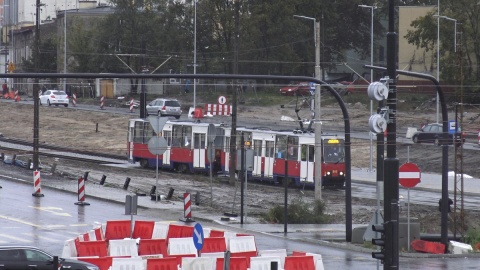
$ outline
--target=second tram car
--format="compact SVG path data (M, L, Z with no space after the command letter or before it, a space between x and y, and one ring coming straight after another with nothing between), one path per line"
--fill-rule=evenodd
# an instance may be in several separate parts
M128 129L128 160L133 163L139 162L142 167L150 167L155 168L157 164L157 156L152 154L148 149L148 142L152 136L163 136L168 144L164 153L158 156L158 168L172 169L181 172L201 172L208 173L211 165L213 172L220 174L228 174L230 170L230 152L231 128L223 125L183 121L168 121L160 134L156 135L147 119L130 119ZM247 172L247 179L277 183L283 183L284 179L289 179L290 183L299 186L313 187L315 172L315 137L313 133L295 134L291 131L278 131L240 127L237 130L236 143L237 149L242 149L241 136L243 136L244 148L253 150L253 169ZM322 186L344 187L345 181L344 138L336 135L322 135L321 145L322 153ZM207 135L216 134L210 145ZM212 161L208 160L209 150L212 157Z

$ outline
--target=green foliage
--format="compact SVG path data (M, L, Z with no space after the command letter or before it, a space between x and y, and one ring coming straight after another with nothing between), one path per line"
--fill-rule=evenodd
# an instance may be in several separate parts
M324 212L326 206L324 202L320 200L316 200L311 204L304 202L302 198L295 198L288 206L288 224L323 224L328 222L328 216ZM269 210L264 216L264 218L267 222L274 223L284 223L284 206L277 205Z
M48 38L40 41L40 45L39 62L39 68L38 72L43 73L53 73L57 72L57 40L52 38ZM32 57L27 59L23 58L22 65L22 70L25 72L37 72L35 68L36 54L32 52Z
M480 242L480 230L479 228L475 228L475 229L470 228L466 233L465 238L466 243L470 244L475 249L479 248L477 246Z

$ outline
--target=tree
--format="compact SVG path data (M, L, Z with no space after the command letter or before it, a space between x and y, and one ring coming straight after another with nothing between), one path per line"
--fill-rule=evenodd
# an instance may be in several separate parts
M53 73L57 72L57 40L53 38L47 38L40 41L40 48L39 59L40 57L39 66L39 71L42 73ZM27 59L23 58L22 61L23 71L26 72L33 72L31 73L37 72L35 68L35 64L36 58L35 54L31 54L33 55Z
M441 7L442 12L441 16L446 16L457 20L457 53L453 44L454 26L454 22L443 19L440 25L440 75L441 81L451 84L458 84L461 77L463 84L476 85L480 78L480 30L478 26L480 22L480 7L477 0L452 0L448 1L444 1ZM417 46L436 53L437 47L437 18L432 17L437 13L432 12L424 16L419 18L411 23L415 30L410 30L405 37L408 42ZM478 86L468 88L472 93L479 91ZM478 102L473 95L468 95L472 97L471 102ZM461 63L462 69L459 68ZM459 74L461 70L462 74Z

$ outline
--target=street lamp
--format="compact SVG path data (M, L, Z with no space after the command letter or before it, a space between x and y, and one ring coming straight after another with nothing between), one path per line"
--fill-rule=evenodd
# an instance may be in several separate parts
M374 11L377 7L376 6L360 5L359 6L359 7L372 9L371 10L371 35L370 60L372 67L373 65L373 42L374 34L373 30L374 18ZM374 171L373 170L373 136L371 131L369 136L370 138L370 172ZM373 100L370 100L370 115L373 115ZM373 70L374 69L370 70L370 83L374 82L373 81Z
M311 20L314 22L314 31L315 53L315 78L320 80L321 76L320 67L320 22L317 22L315 18L297 15L293 15L294 17L299 18ZM320 85L316 83L315 88L315 109L314 113L315 119L314 125L315 135L315 145L321 145L321 125L320 118L321 96ZM322 197L321 189L322 175L321 162L318 162L322 159L320 148L315 148L315 159L317 162L315 162L315 199L321 199Z
M444 16L432 15L435 17L446 19L454 22L454 51L455 53L457 51L456 46L457 48L457 43L456 39L457 33L457 20L446 16Z
M440 61L439 62L440 56L440 18L444 18L446 19L455 21L455 28L456 26L456 20L453 19L445 16L441 16L440 13L440 0L438 0L437 3L437 14L433 16L438 18L437 19L437 75L437 81L440 81L439 71ZM439 95L437 92L436 105L436 121L438 124L439 120ZM455 39L456 39L456 35L455 34ZM455 40L455 45L456 43L456 41Z
M197 36L196 38L197 32L197 22L196 24L197 18L197 0L194 0L194 56L193 69L194 75L196 74L197 56L197 40L196 42ZM194 110L196 107L196 78L194 78L193 81L193 104Z

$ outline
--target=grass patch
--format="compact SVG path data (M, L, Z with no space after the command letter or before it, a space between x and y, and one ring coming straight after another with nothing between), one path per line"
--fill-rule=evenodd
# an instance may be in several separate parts
M465 242L468 244L472 245L474 251L479 251L480 241L480 229L477 228L475 229L470 228L466 233L465 238Z
M288 213L288 224L323 224L327 223L329 219L328 215L324 213L326 206L324 202L320 200L316 200L312 203L307 203L301 198L296 198L289 204L287 209ZM284 206L277 205L269 210L263 217L266 222L271 223L284 223Z

